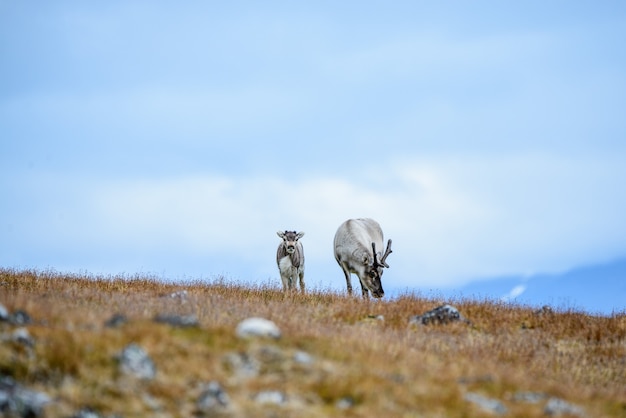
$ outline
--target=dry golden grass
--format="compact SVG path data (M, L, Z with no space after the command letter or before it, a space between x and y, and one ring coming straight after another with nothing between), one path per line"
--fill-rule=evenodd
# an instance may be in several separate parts
M386 301L367 301L321 290L289 295L268 286L248 287L222 281L210 284L202 283L169 284L143 277L77 277L48 272L0 270L0 301L11 312L22 309L34 319L27 327L36 342L31 349L12 342L0 342L0 375L10 376L30 389L45 392L55 400L46 409L46 417L69 416L88 406L102 415L183 417L194 415L195 405L204 384L213 380L220 382L236 408L232 416L462 417L491 415L463 398L469 392L500 400L507 408L509 417L543 417L545 401L536 404L515 400L515 393L536 392L563 399L584 409L587 417L626 417L626 317L623 313L604 318L573 311L536 314L531 308L488 301L449 300L471 323L408 327L408 318L436 307L441 302L409 295ZM135 342L145 349L158 367L156 378L145 382L118 372L116 356L127 344ZM253 316L274 320L284 334L280 340L241 340L234 333L240 320ZM227 357L243 353L263 360L258 376L240 377ZM196 315L199 327L179 328L152 321L157 314ZM259 405L252 397L263 390L279 390L295 401L282 405ZM115 314L124 314L129 321L118 327L106 327L104 323ZM312 364L300 364L289 360L299 350L312 355ZM0 332L6 336L16 327L0 322ZM336 407L343 398L354 402L347 410ZM185 299L166 296L181 290L188 291ZM372 315L383 315L385 320L372 319Z

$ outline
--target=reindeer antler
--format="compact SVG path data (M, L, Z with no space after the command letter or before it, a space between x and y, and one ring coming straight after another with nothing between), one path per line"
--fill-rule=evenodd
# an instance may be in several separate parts
M392 253L391 246L392 241L393 240L389 239L387 245L384 255L382 257L381 262L385 267L389 268L389 266L385 261L388 256L388 255Z
M374 266L376 267L380 266L384 267L389 268L389 265L385 261L387 257L392 251L390 247L392 241L390 240L392 239L388 240L387 247L380 261L378 261L377 257L377 253L375 248L375 244L376 243L372 242L372 246L374 261Z

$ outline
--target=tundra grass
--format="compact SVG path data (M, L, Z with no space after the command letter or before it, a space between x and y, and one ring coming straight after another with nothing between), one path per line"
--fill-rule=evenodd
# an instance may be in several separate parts
M390 300L368 301L328 291L312 290L305 294L287 294L268 285L247 286L222 280L211 283L165 283L150 277L103 277L0 269L0 302L11 312L24 309L33 319L26 327L35 341L31 348L7 338L17 326L0 322L0 375L9 376L30 389L44 392L54 400L46 408L46 417L70 416L86 406L105 416L194 416L196 401L207 382L218 381L230 397L234 416L465 417L490 415L463 398L469 392L502 401L511 417L544 417L543 403L519 402L515 394L530 392L559 398L583 408L588 417L626 417L626 315L596 316L573 310L535 311L529 307L486 300L433 300L409 294ZM145 382L119 372L116 356L129 343L137 343L150 355L157 367L156 378ZM238 322L253 315L273 320L283 332L280 340L241 340L234 334ZM409 327L409 318L444 303L452 303L471 323ZM268 357L255 375L240 376L228 357L242 354ZM180 328L152 321L157 314L194 315L199 321L198 327ZM255 394L269 390L283 391L291 401L284 405L259 405L254 399ZM307 352L314 361L300 364L291 360L295 352ZM128 321L112 328L104 323L115 314L123 315ZM185 290L184 296L171 296Z

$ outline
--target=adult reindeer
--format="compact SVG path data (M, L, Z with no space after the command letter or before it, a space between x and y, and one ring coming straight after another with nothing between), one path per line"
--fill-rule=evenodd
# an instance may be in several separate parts
M386 259L392 251L391 246L392 240L388 240L386 250L381 254L383 247L383 233L379 223L372 219L365 218L361 219L349 219L340 225L334 237L334 252L336 260L343 271L346 279L348 293L352 295L351 272L358 276L361 286L363 298L369 298L369 290L374 298L381 298L384 294L381 279L383 272L383 268L389 268Z

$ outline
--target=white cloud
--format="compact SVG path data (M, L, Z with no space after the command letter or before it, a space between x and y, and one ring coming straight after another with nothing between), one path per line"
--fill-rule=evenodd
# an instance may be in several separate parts
M509 301L515 299L526 291L526 286L524 285L518 285L514 287L505 295L500 299L503 301Z
M540 156L462 158L418 159L396 162L376 184L349 178L319 178L289 181L270 177L231 178L206 175L157 180L116 182L95 188L93 204L102 237L114 245L151 248L156 254L164 249L211 258L214 268L240 271L219 264L219 254L229 254L229 260L238 260L263 277L276 276L273 255L278 241L274 232L279 229L298 229L307 232L303 240L307 257L307 272L317 280L340 279L332 253L332 239L337 226L346 218L369 216L379 220L387 237L394 240L387 281L398 286L449 286L480 277L566 270L574 266L597 261L599 257L624 255L626 199L618 192L626 179L626 170L618 159L587 160Z

